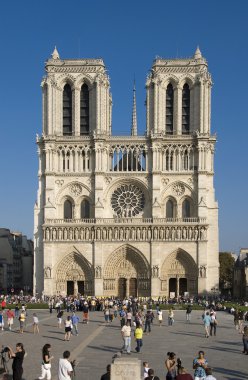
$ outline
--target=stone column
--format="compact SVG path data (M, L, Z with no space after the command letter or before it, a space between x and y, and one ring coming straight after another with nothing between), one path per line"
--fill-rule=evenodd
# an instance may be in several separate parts
M127 278L126 281L126 297L128 298L129 297L130 287L130 278Z
M78 293L78 285L76 280L74 280L74 295L77 295Z
M177 280L176 295L178 297L179 297L180 285L180 279L177 275L176 280Z

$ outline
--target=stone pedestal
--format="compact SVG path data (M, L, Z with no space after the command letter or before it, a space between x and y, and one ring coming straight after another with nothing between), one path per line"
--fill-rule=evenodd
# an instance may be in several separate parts
M115 359L113 364L111 364L111 380L128 380L132 379L141 380L141 361L136 358L132 358L126 357L128 358L119 358Z

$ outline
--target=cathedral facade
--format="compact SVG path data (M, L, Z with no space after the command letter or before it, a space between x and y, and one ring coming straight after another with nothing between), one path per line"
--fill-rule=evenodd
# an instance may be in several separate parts
M130 136L113 136L111 132L111 116L112 102L109 79L102 59L61 59L56 49L46 63L46 74L42 81L43 105L43 120L42 135L37 137L39 160L39 186L34 213L35 264L34 273L34 292L49 295L62 294L78 294L104 296L172 297L182 295L194 295L212 291L219 284L218 211L213 181L214 177L214 154L216 138L210 131L211 105L211 79L206 61L198 48L193 57L185 59L155 59L146 81L146 133L140 137L137 133L135 89L133 95L133 112Z

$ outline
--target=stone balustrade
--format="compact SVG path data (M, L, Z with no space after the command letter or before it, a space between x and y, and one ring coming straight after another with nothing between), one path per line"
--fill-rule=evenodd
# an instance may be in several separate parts
M198 217L180 218L128 218L130 217L124 218L119 218L100 218L78 219L45 219L45 225L54 225L59 224L59 225L63 224L67 225L68 224L74 224L78 225L87 224L97 224L104 225L109 224L107 225L124 224L132 225L155 224L207 224L207 219L202 217L202 218Z

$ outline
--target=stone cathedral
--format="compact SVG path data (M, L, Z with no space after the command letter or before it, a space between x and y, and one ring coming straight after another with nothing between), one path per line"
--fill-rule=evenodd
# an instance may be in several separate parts
M102 59L61 59L56 48L45 64L46 74L42 81L43 107L43 118L42 135L37 137L39 160L39 187L34 211L35 225L34 229L35 249L34 292L48 295L63 294L78 294L104 296L170 297L201 294L217 288L219 280L218 241L218 205L215 199L213 164L216 138L210 131L212 82L207 63L198 48L192 58L169 59L155 58L146 80L146 130L144 135L138 135L137 130L135 88L133 94L133 109L130 136L113 136L111 132L112 122L112 99L107 71Z

